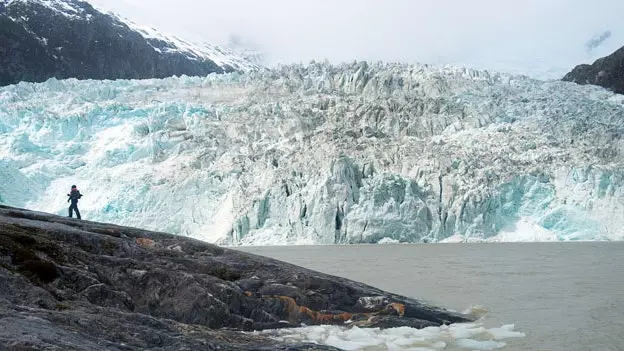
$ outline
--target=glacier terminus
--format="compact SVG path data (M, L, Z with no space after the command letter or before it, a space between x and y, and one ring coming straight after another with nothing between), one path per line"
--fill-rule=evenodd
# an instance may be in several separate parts
M595 86L581 86L571 82L535 80L527 77L447 66L360 62L336 64L314 62L304 65L289 65L243 73L144 80L51 80L41 83L21 83L0 88L0 203L66 215L66 188L77 183L82 191L81 210L83 218L174 233L224 245L324 244L410 242L622 240L624 236L624 161L624 97Z

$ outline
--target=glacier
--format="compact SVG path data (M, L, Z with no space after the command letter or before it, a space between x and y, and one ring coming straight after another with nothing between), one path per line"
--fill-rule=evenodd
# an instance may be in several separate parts
M523 76L448 66L371 62L330 63L314 62L241 73L133 81L51 80L40 84L22 83L0 88L0 203L66 215L66 193L73 183L85 194L79 205L83 218L175 233L223 245L266 245L437 242L616 240L624 239L623 149L624 97L595 86L580 86L570 82L536 80Z

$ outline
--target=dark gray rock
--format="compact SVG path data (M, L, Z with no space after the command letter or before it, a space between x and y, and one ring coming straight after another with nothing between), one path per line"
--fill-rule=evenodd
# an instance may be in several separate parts
M573 70L564 76L563 80L573 82L580 84L590 84L600 86L619 94L624 94L624 46L610 55L606 57L598 59L591 65L584 64L576 66Z
M211 349L230 350L329 350L333 348L310 345L284 345L260 336L239 332L272 328L298 327L302 324L335 324L365 327L429 326L470 321L468 316L451 312L349 280L320 273L268 258L227 249L184 237L105 224L77 220L0 206L0 347L11 349L60 350L130 350L141 348L161 350Z
M177 75L202 76L212 73L220 73L233 71L239 68L228 65L220 66L209 59L176 47L174 43L155 38L146 38L115 17L98 11L86 2L75 0L58 0L45 4L37 0L7 2L0 1L0 86L17 83L21 81L34 82L41 82L53 77L59 79L71 78L86 79L128 79L161 78Z

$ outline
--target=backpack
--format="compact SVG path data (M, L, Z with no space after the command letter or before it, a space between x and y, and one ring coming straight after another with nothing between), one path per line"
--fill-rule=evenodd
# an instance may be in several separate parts
M75 191L71 191L69 195L68 193L69 199L69 200L76 201L82 197L82 194L76 189Z

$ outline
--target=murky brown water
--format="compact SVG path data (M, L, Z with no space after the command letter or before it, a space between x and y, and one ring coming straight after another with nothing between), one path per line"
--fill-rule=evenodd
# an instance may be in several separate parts
M488 326L516 323L515 330L527 333L525 338L509 340L507 346L500 350L624 351L624 243L511 243L487 244L380 245L330 246L250 247L238 249L276 258L312 269L360 281L392 292L426 300L435 304L461 311L473 305L483 305L489 312L482 321Z

